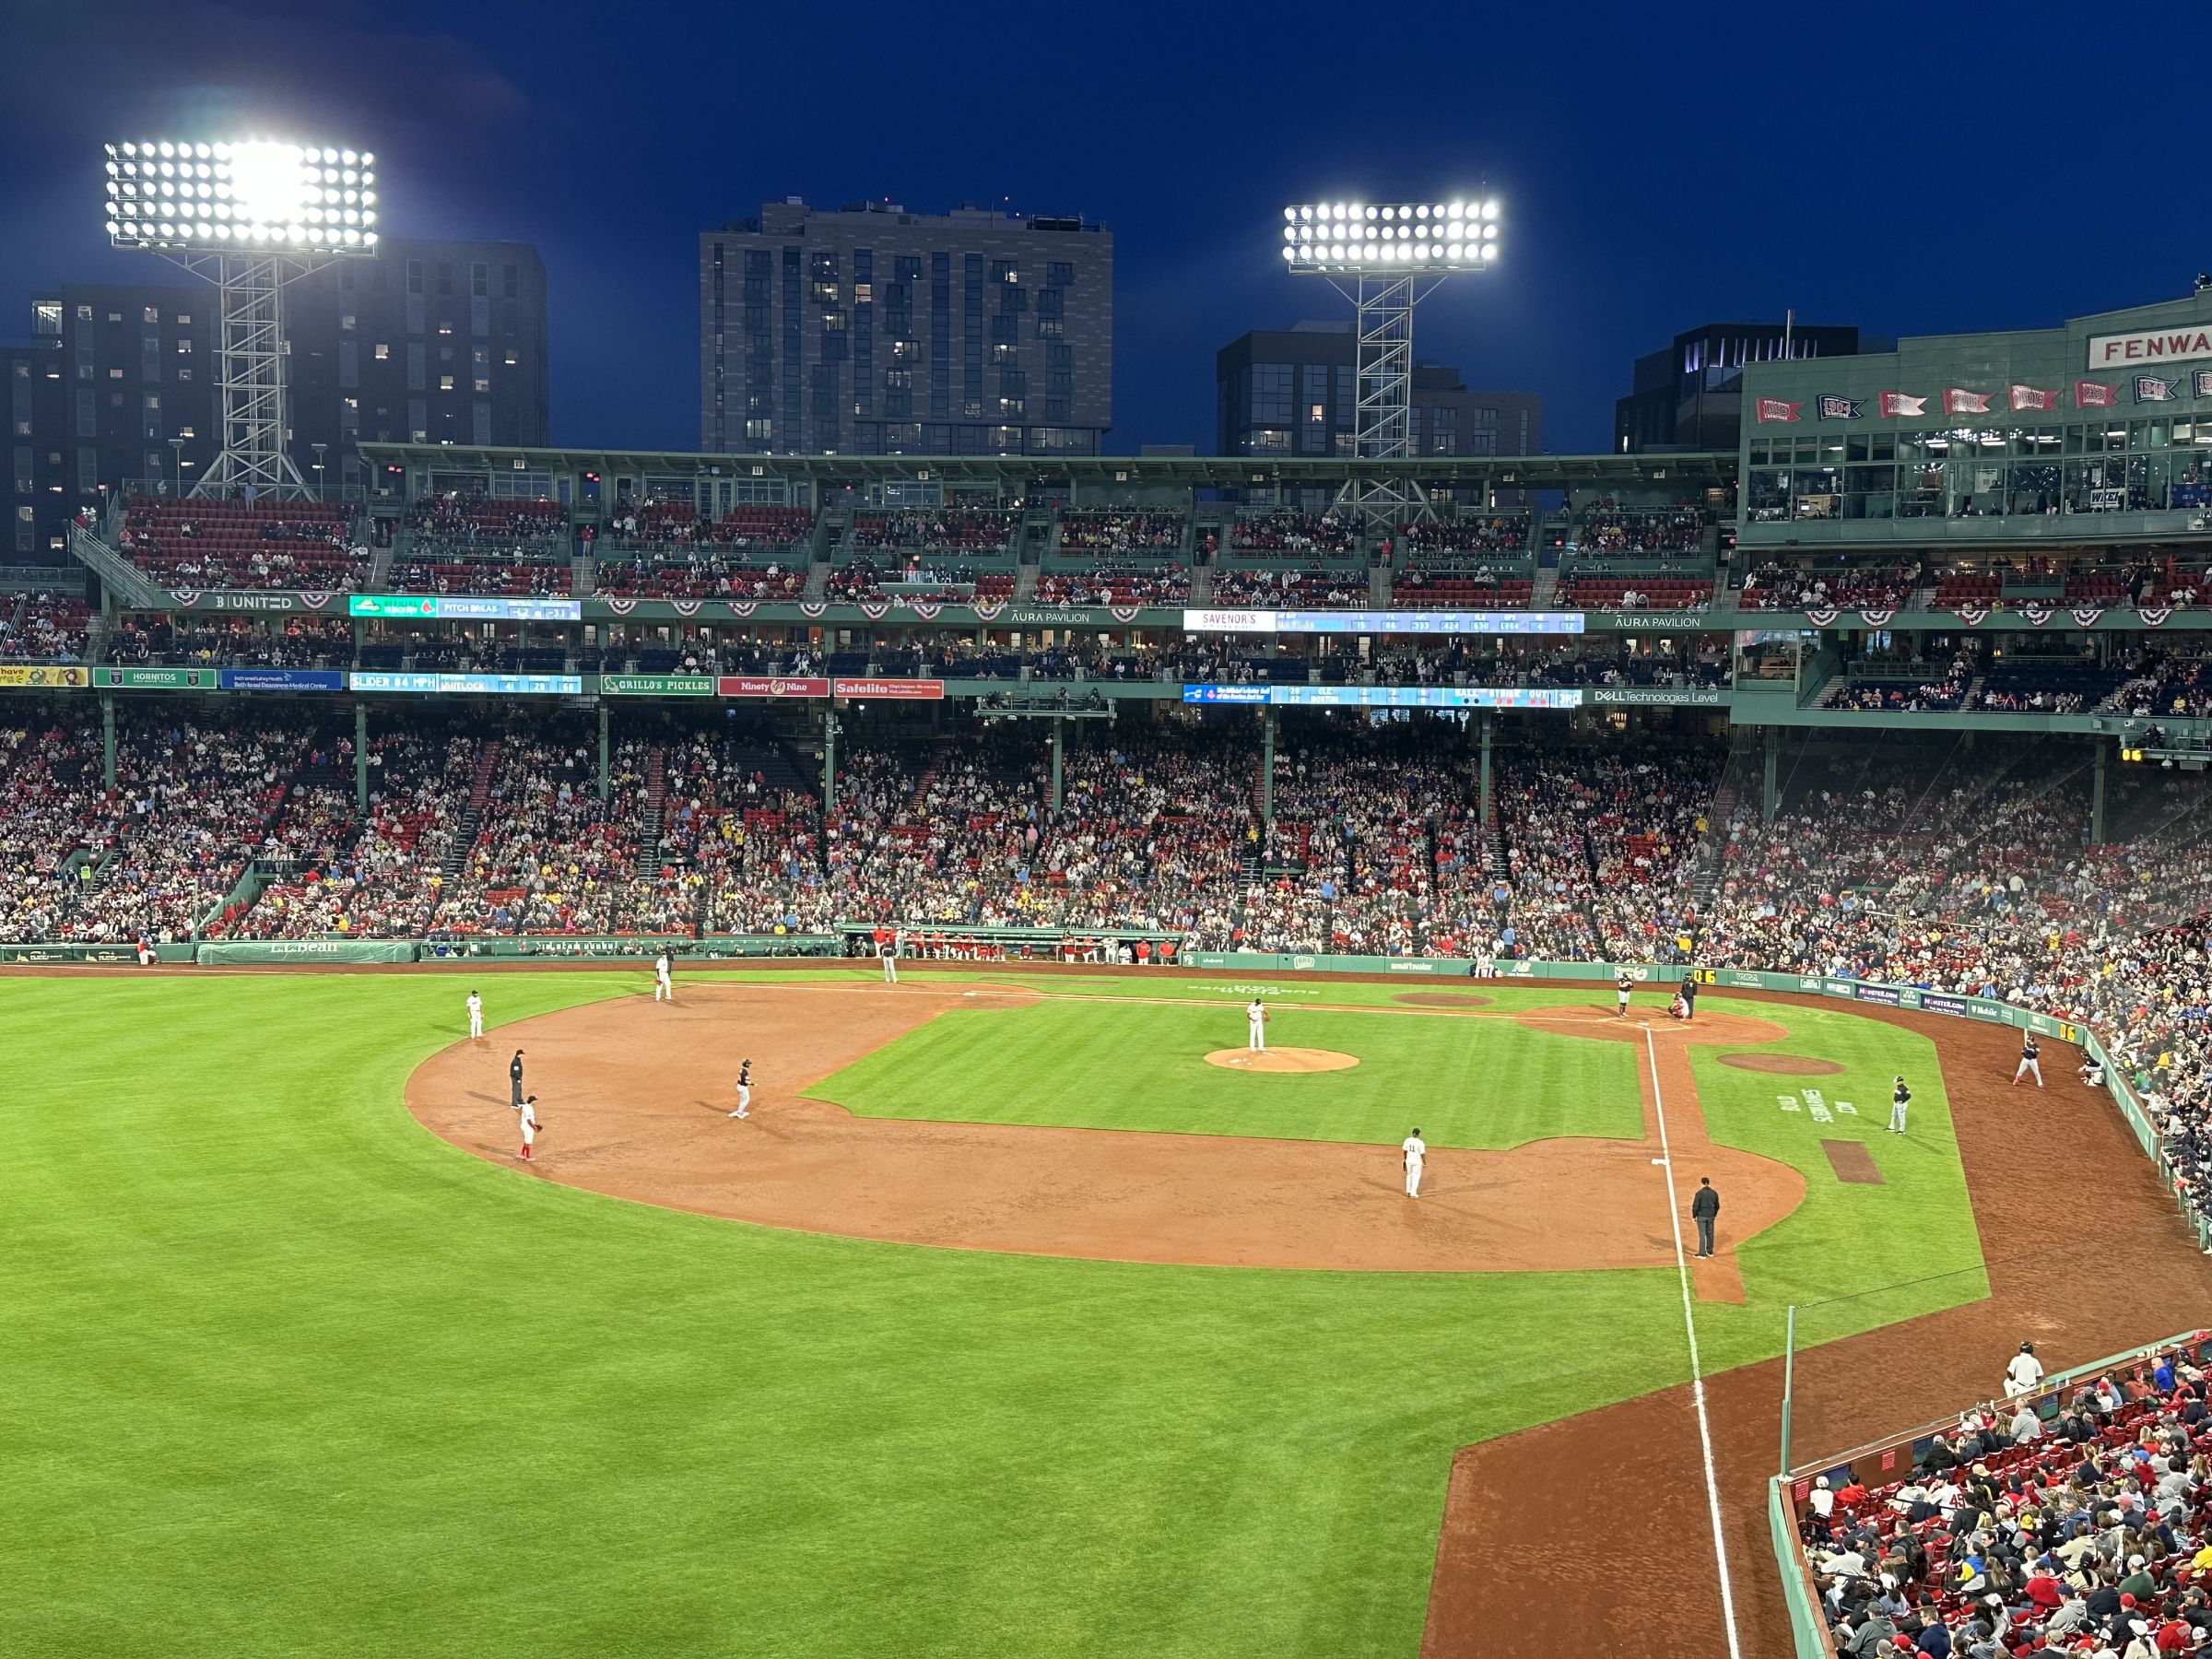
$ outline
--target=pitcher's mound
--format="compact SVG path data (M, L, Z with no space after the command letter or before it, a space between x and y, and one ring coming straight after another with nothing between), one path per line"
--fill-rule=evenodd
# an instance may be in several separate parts
M1277 1074L1305 1074L1349 1069L1360 1064L1356 1056L1334 1051L1293 1047L1271 1049L1256 1053L1244 1049L1225 1049L1207 1053L1205 1057L1208 1065L1245 1071Z

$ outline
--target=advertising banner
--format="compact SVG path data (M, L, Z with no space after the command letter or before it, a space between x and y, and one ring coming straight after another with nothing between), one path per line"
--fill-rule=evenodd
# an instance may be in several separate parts
M724 699L782 698L812 699L828 697L830 693L830 681L826 677L787 677L751 676L723 676L715 682L716 693Z
M343 671L272 668L220 669L219 681L221 689L240 691L299 691L334 692L345 689L347 677Z
M1230 703L1334 708L1388 707L1519 709L1571 709L1582 705L1583 692L1576 688L1486 688L1424 685L1388 687L1312 685L1196 685L1182 688L1182 700L1187 703Z
M1269 634L1470 634L1493 635L1580 634L1585 629L1582 612L1563 613L1428 609L1402 611L1359 610L1337 611L1261 610L1229 608L1185 608L1181 625L1185 632Z
M600 676L597 688L602 695L711 697L716 692L716 679L712 676L659 674L650 675L608 674Z
M1728 693L1722 688L1668 688L1593 687L1587 690L1586 700L1593 706L1661 706L1719 707L1726 701Z
M1856 985L1856 1000L1888 1006L1901 1006L1900 990L1892 986L1861 982Z
M29 665L0 665L0 688L43 689L50 688L84 688L90 684L89 670L83 666Z
M577 675L373 671L355 670L348 678L354 691L411 692L435 694L582 695L583 677Z
M582 618L582 602L572 598L514 598L474 595L394 595L354 594L348 598L348 615L359 618L542 621L576 621Z
M312 939L270 941L203 943L198 948L198 961L203 965L262 964L286 962L331 962L351 964L382 964L413 962L418 948L412 940Z
M92 685L102 689L194 689L211 690L220 688L220 671L215 668L159 667L101 668L93 671Z
M834 681L834 693L839 698L892 700L943 700L944 682L938 679L872 678L839 678Z

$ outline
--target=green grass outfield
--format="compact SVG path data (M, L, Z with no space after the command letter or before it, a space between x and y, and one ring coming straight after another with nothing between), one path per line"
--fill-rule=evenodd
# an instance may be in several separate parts
M473 1159L420 1130L399 1102L408 1071L458 1034L463 982L446 975L0 979L0 1256L1 1540L12 1588L0 1601L0 1653L547 1654L1412 1655L1418 1649L1450 1453L1458 1445L1681 1382L1687 1370L1675 1273L1347 1275L1144 1266L935 1250L785 1233L602 1198ZM1749 1305L1698 1310L1709 1370L1776 1352L1784 1295L1872 1291L1909 1261L1973 1262L1974 1236L1931 1053L1922 1038L1837 1012L1746 1005L1851 1069L1836 1079L1699 1072L1712 1134L1818 1173L1806 1207L1744 1253ZM1835 1188L1810 1121L1772 1098L1807 1080L1860 1100L1900 1066L1917 1072L1912 1145L1858 1121L1892 1185ZM1488 1019L1453 1037L1455 1075L1402 1074L1427 1131L1462 1111L1470 1144L1504 1144L1545 1126L1505 1111L1483 1046L1514 1029ZM483 974L495 1021L639 990L636 972ZM1356 1033L1447 1024L1297 1010L1297 999L1382 1004L1406 985L1276 983L1281 1041L1314 1019L1361 1021ZM1600 1058L1555 1122L1580 1134L1633 1106L1634 1072ZM1270 1133L1367 1134L1349 1088L1285 1113ZM1050 989L1239 999L1238 985L1068 976ZM1920 1310L1912 1289L1843 1303L1863 1327ZM1127 1042L1063 1058L1067 1071L1127 1065ZM1048 1105L1054 1115L1112 1093L1109 1076ZM1588 1001L1594 993L1513 988L1505 1000ZM1379 1054L1346 1080L1400 1064Z

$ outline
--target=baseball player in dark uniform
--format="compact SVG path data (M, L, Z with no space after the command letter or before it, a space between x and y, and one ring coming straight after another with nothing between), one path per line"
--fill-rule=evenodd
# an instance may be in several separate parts
M2040 1067L2040 1049L2035 1035L2031 1031L2024 1034L2019 1059L2012 1082L2015 1086L2023 1076L2032 1074L2038 1088L2044 1087Z
M1686 975L1680 982L1678 993L1684 1006L1683 1019L1687 1022L1694 1019L1695 1001L1699 987L1693 975Z
M1890 1132L1901 1134L1906 1132L1907 1111L1912 1096L1910 1089L1901 1075L1894 1078L1891 1109L1888 1127Z
M511 1084L511 1108L519 1113L524 1105L524 1051L517 1049L514 1053L508 1067Z
M1617 1018L1625 1018L1630 1006L1630 997L1634 984L1634 977L1624 968L1618 972L1615 982L1617 994Z
M1715 1253L1715 1228L1720 1208L1720 1200L1708 1177L1701 1177L1700 1187L1693 1195L1691 1216L1696 1227L1699 1247L1695 1254L1700 1258L1708 1258Z
M750 1062L748 1058L742 1062L735 1086L738 1101L738 1107L728 1114L732 1119L747 1119L749 1115L749 1101L751 1090L750 1073Z

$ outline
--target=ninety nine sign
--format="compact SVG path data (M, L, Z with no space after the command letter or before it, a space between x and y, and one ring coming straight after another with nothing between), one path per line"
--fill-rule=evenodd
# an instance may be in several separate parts
M717 694L724 699L778 698L813 699L829 697L831 685L827 677L782 677L723 676L716 682Z
M944 697L943 681L936 679L840 678L834 681L835 695L840 698L892 700L941 700Z
M2091 336L2088 343L2088 368L2107 369L2128 365L2147 365L2212 357L2212 327L2197 324L2186 324L2170 329Z

